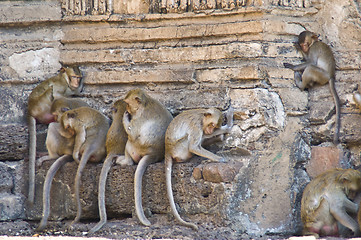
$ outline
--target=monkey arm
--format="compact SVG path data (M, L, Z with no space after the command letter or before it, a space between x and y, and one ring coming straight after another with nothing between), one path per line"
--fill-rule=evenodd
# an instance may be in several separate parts
M307 67L313 64L310 64L312 63L306 62L298 65L294 65L289 63L283 63L284 67L287 68L292 69L294 71L302 71Z
M190 144L189 148L189 152L196 155L201 156L216 162L224 162L224 159L222 157L218 156L215 154L203 148L200 144L196 145L194 145Z
M125 130L129 137L130 133L130 129L131 131L129 124L130 126L130 121L131 117L130 113L127 111L125 111L123 117L123 125Z
M75 143L73 153L73 157L74 161L76 161L79 165L79 155L81 146L82 146L86 139L86 133L85 128L86 127L82 126L79 132L77 132L75 139Z
M344 201L344 206L347 212L354 213L352 214L357 214L358 210L358 204L357 204L353 202L347 198Z
M357 205L353 203L348 199L344 196L343 197L339 196L334 196L332 197L337 199L331 199L333 200L328 199L330 206L330 212L339 223L350 229L355 233L358 233L358 228L359 228L358 224L352 217L347 214L346 210L349 210L349 208L353 209L353 211L357 212Z

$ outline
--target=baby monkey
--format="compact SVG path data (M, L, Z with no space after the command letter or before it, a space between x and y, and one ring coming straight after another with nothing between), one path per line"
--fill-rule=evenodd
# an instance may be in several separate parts
M223 119L222 113L217 109L212 108L208 109L197 109L185 111L175 117L168 127L166 132L165 141L165 172L166 178L167 194L173 214L178 221L183 225L198 230L198 228L195 224L187 222L182 219L177 211L174 200L171 182L171 174L173 161L178 162L184 162L190 159L194 154L218 162L222 162L223 158L203 148L202 146L205 142L213 142L213 139L221 137L230 131L233 125L233 110L231 107L227 113L227 125L221 126Z
M295 71L294 76L296 85L302 90L306 88L311 87L316 83L322 85L329 83L330 89L335 102L336 114L335 130L333 139L334 145L339 143L340 120L340 101L335 86L335 68L336 66L334 56L329 45L319 41L317 35L308 31L304 31L299 34L297 48L299 48L306 62L298 65L294 65L289 63L284 63L284 66Z

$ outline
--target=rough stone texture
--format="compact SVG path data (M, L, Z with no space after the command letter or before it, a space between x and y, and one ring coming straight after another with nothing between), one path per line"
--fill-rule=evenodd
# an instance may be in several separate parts
M333 158L333 164L343 167L360 166L361 134L357 124L361 117L352 100L352 93L356 91L361 71L360 51L361 47L360 12L360 1L314 0L276 1L212 1L190 1L196 5L185 6L160 6L158 1L133 1L113 0L114 14L103 14L104 1L85 1L102 4L100 12L93 12L94 7L71 9L61 1L0 1L0 163L7 164L0 171L6 180L1 186L0 201L6 212L2 220L39 219L41 215L41 204L31 207L25 204L27 172L27 98L37 83L57 73L61 64L79 65L84 75L85 87L81 97L92 106L109 116L112 103L125 95L127 91L135 87L142 87L153 97L160 100L174 116L186 109L205 107L216 107L225 111L231 104L234 109L234 126L222 144L216 144L211 150L225 156L228 163L240 163L242 167L232 168L232 174L217 182L206 181L199 165L208 165L196 158L189 163L175 164L173 171L173 190L180 213L187 219L206 224L202 229L206 232L212 221L226 232L246 233L258 236L267 233L296 234L300 229L300 201L303 189L312 175L306 167L310 163L311 153L332 139L334 128L334 103L327 85L301 91L295 86L292 71L283 67L283 62L300 63L301 57L294 47L296 36L305 29L318 33L321 40L331 46L337 61L336 87L342 102L341 147L338 160ZM107 185L107 209L111 217L120 218L133 214L133 179L135 166L126 168L115 166L110 173ZM55 179L52 194L52 219L73 219L75 212L73 186L76 163L69 163L59 172ZM153 213L153 219L163 218L168 212L168 201L165 194L164 173L162 162L149 167L144 178L143 202L147 214ZM82 201L85 219L97 219L97 185L101 164L90 164L83 176ZM42 184L50 163L46 163L37 169L36 202L41 203ZM44 151L45 126L38 124L38 151ZM198 238L213 238L218 235L205 235L203 231ZM134 238L154 236L134 233ZM317 160L319 172L325 160ZM133 219L131 224L124 224L126 228L139 223ZM175 1L177 5L186 1Z

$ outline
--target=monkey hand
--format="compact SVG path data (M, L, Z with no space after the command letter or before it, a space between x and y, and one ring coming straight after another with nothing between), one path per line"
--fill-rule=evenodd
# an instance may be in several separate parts
M131 114L127 111L125 111L123 117L123 122L124 128L125 128L127 129L131 119Z
M294 67L294 65L289 63L283 63L284 67L287 68L293 69Z

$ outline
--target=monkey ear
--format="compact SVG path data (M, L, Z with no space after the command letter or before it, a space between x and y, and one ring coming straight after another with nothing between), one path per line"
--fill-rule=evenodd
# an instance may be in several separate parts
M136 100L138 104L141 104L142 102L140 97L135 97L135 101Z
M205 113L204 114L205 117L210 117L212 114L208 112L207 112Z
M67 116L69 118L75 118L76 117L76 113L68 113Z
M315 40L318 40L318 35L314 33L313 32L311 38Z

